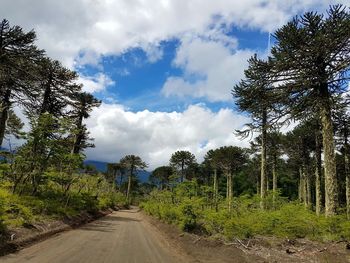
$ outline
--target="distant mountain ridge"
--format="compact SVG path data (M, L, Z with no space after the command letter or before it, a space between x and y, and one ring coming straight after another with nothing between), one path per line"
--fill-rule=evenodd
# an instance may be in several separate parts
M83 164L87 165L91 165L95 167L100 172L106 172L107 170L107 164L109 163L105 162L92 160L87 160L83 162L85 163ZM137 176L138 178L142 183L147 182L148 182L149 178L149 177L151 173L147 171L138 171Z

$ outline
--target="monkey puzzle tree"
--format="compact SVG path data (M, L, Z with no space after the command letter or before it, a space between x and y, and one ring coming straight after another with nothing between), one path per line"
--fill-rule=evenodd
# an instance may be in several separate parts
M119 190L121 190L121 186L123 182L123 177L125 170L121 164L119 163L108 163L107 166L106 178L108 182L112 183L113 185L118 186L117 180L118 176L120 177L119 186Z
M93 95L85 92L77 92L71 95L72 102L71 105L73 109L70 113L71 118L73 118L75 123L74 142L73 140L72 154L76 154L80 153L82 149L94 146L88 143L88 135L86 127L87 126L83 124L83 120L89 117L91 112L94 107L99 107L102 101L97 100Z
M347 8L340 5L330 7L326 16L313 12L307 12L303 16L297 17L275 32L275 45L272 49L273 77L278 83L278 89L283 91L284 97L288 99L290 107L296 112L314 111L319 113L322 131L324 154L325 184L325 215L330 216L336 214L338 205L337 194L338 196L335 157L335 146L333 134L333 122L332 118L333 98L346 91L349 78L350 56L350 14Z
M168 186L170 179L173 173L173 168L170 166L160 166L162 167L157 167L152 173L150 177L151 182L155 182L160 188L162 190Z
M267 130L278 120L282 113L282 109L277 102L281 99L277 99L278 93L271 87L270 70L270 64L258 58L256 54L248 60L249 65L247 70L245 70L245 79L241 80L239 84L235 85L232 91L233 96L236 100L236 103L241 111L249 112L252 119L251 123L247 124L248 129L241 131L236 131L241 135L247 137L251 131L261 131L261 170L260 183L261 191L260 189L261 199L261 207L264 208L264 200L266 196L267 182L267 149L266 145L267 141Z
M6 138L6 136L10 136L11 135L18 139L22 137L23 137L24 133L22 131L24 124L21 120L15 113L11 108L8 112L8 118L6 127L5 132L5 137L3 138Z
M294 160L297 165L296 169L298 169L299 175L299 183L298 196L300 201L304 202L305 206L311 207L313 203L312 200L312 196L313 178L311 170L313 166L311 160L311 153L315 151L316 139L314 121L313 119L301 123L297 126L291 131L286 134L284 145L284 149L289 158ZM318 186L316 181L316 197L317 195L317 188Z
M272 181L273 199L274 204L275 202L277 190L277 182L278 178L277 169L278 160L282 154L282 148L284 137L282 133L273 129L267 132L266 141L266 145L267 165L269 167L272 173ZM258 135L251 143L251 147L250 151L254 153L257 152L262 144L262 135ZM270 190L270 184L268 176L266 178L266 191Z
M217 149L213 151L212 156L213 161L216 163L218 168L222 170L227 179L227 194L226 196L229 210L231 211L233 194L232 183L233 176L245 165L248 159L248 156L245 150L239 147L233 146L225 146Z
M170 159L170 166L174 167L177 171L178 170L180 169L181 173L180 178L180 182L183 182L185 177L186 177L186 169L188 168L196 162L195 156L190 152L188 151L175 151L177 152L173 153Z
M77 85L75 82L78 76L76 72L63 67L59 61L48 59L50 58L44 58L40 60L38 73L40 77L40 83L38 84L40 87L39 93L37 94L38 98L36 105L34 103L28 115L32 115L33 112L39 115L46 113L51 114L56 117L61 117L65 112L72 99L76 99L76 94L81 91L81 85Z
M127 155L121 159L120 162L120 163L124 169L128 172L128 184L127 191L126 195L127 203L130 204L130 198L131 184L132 178L138 170L144 170L144 169L149 166L138 156L132 155Z
M338 108L335 114L334 118L336 130L336 134L338 138L339 149L343 156L344 169L345 177L345 185L346 207L346 211L348 219L350 219L350 147L349 143L350 129L350 115L348 111L348 101L345 100L338 104Z
M218 161L215 157L216 150L209 150L206 154L204 158L204 163L208 163L211 168L212 168L213 174L213 187L214 199L214 203L217 204L218 196L218 168L219 170L218 164L219 166Z
M43 50L38 50L34 43L36 36L34 31L24 33L21 27L17 26L10 27L8 20L2 20L0 23L0 145L2 145L6 127L6 123L8 119L10 110L13 103L24 104L26 97L34 97L33 93L34 87L32 83L37 77L33 72L37 61L43 56Z

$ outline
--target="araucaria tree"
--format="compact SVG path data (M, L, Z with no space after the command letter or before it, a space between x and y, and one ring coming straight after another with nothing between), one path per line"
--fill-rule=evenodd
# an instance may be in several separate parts
M226 147L221 147L215 150L212 154L212 159L216 164L218 168L222 170L227 179L226 187L227 187L226 196L229 212L232 208L233 190L233 179L234 175L238 173L246 163L248 159L247 154L245 150L239 147L233 146L224 146Z
M7 120L9 116L9 112L13 104L18 104L22 105L26 103L26 100L31 99L34 97L33 93L35 89L32 84L36 79L35 71L36 63L42 56L43 52L36 47L34 43L36 36L35 32L31 31L27 33L23 32L22 28L18 26L11 27L6 19L0 22L0 145L2 145L5 133Z
M120 163L124 169L128 172L128 185L126 195L127 203L130 204L131 185L132 181L132 177L136 175L135 173L139 170L144 170L144 169L149 166L138 156L132 155L127 155L121 159L120 162Z
M214 203L217 204L218 198L218 176L219 164L220 160L216 157L217 150L209 150L204 157L204 163L208 163L213 172L213 189Z
M94 144L88 143L88 138L89 140L87 129L85 124L83 124L83 120L89 117L91 112L94 107L100 107L101 101L97 100L93 95L85 92L76 92L71 97L73 100L71 104L73 108L71 113L71 117L75 120L73 120L74 124L74 135L72 151L73 154L77 154L81 152L85 148L94 146L92 145Z
M186 169L190 167L192 165L196 163L196 161L195 157L191 152L187 151L175 151L177 152L173 153L170 159L170 166L174 167L178 172L180 169L180 181L183 182L186 177Z
M170 178L173 174L173 168L170 166L160 166L162 167L157 167L152 173L150 177L150 181L158 185L161 190L166 189L169 185Z
M272 55L273 71L272 77L277 83L275 88L283 91L284 97L288 99L290 107L296 112L300 113L313 111L318 112L322 129L324 156L325 184L325 215L330 216L336 214L338 205L338 194L335 155L334 131L332 113L334 97L345 92L348 86L350 61L350 14L347 8L339 5L330 7L327 16L313 12L309 12L300 17L296 18L275 32L275 45L271 51Z
M232 93L236 101L238 108L242 111L249 112L252 119L251 123L247 124L248 128L242 131L237 132L246 138L252 131L261 131L261 170L260 183L261 207L264 208L264 200L266 196L267 188L267 136L268 128L272 126L278 119L281 114L282 109L276 105L278 101L277 98L278 93L271 88L271 81L269 77L270 71L270 67L268 63L258 58L256 54L248 60L249 66L247 70L245 70L245 78L238 84L234 86Z

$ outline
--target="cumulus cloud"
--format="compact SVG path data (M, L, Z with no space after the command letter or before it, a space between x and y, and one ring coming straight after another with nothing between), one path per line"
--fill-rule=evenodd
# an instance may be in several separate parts
M231 1L227 0L162 0L158 1L148 0L137 0L133 1L125 0L77 0L73 1L67 0L56 1L46 0L37 1L17 0L1 0L0 16L9 19L12 24L18 24L28 30L34 28L38 35L38 43L40 47L46 49L49 56L58 59L68 66L73 67L75 59L84 51L88 54L78 63L97 63L100 55L117 55L133 47L149 47L149 44L155 44L167 39L177 37L187 32L199 32L204 34L212 29L213 25L248 27L269 32L281 25L297 13L309 9L325 9L329 4L339 2L334 0L321 1L315 0L302 0L286 1L272 0L268 1L260 0ZM152 50L151 60L160 56L159 51L155 57Z
M45 0L36 1L20 0L1 0L0 17L8 19L12 25L19 25L26 30L34 29L37 33L39 47L45 49L50 57L60 60L65 66L78 69L86 64L95 65L102 72L102 58L121 54L134 48L142 48L151 64L163 58L162 41L174 39L181 40L172 66L179 68L185 73L181 76L169 76L162 88L162 93L166 96L181 96L202 97L212 101L225 101L231 99L230 92L233 84L242 77L247 58L255 51L238 49L237 39L227 34L232 26L241 27L269 32L273 31L296 14L310 9L323 11L328 5L345 1L327 0L323 1L315 0L247 0L243 1L217 0L158 0L63 0L59 1ZM249 120L230 109L222 109L215 113L203 105L192 105L182 112L154 112L146 110L137 112L128 111L111 96L105 99L112 104L103 104L92 112L91 118L87 120L88 127L95 140L96 148L87 151L88 158L113 162L118 161L124 154L138 154L153 167L167 163L172 153L181 149L189 150L195 154L200 162L207 150L224 145L247 145L233 135L233 131ZM115 84L111 78L103 73L90 76L82 75L79 80L84 86L84 90L92 93L102 91ZM126 67L116 72L121 76L131 74Z
M154 63L162 59L163 55L163 50L160 44L161 43L154 43L156 44L152 44L142 45L142 48L146 54L147 58L150 63Z
M188 150L195 154L198 160L202 161L203 157L208 150L225 145L231 145L248 146L248 141L242 141L233 134L233 131L242 127L242 123L246 123L249 119L234 112L230 109L222 109L215 113L203 105L191 105L183 112L152 112L147 110L136 112L127 111L123 106L116 104L107 104L103 103L99 108L94 110L90 119L87 120L87 125L92 135L95 139L96 148L87 151L88 158L113 162L117 161L126 154L135 154L141 156L150 166L150 170L160 165L166 165L170 158L171 154L177 150Z
M244 70L247 66L247 60L255 52L251 50L245 50L235 49L234 43L235 39L230 40L231 45L227 45L228 37L224 39L213 39L205 37L192 37L183 39L177 50L176 56L173 62L174 66L181 68L184 72L184 76L181 77L171 76L167 79L162 89L162 93L166 96L173 95L183 97L183 96L204 97L211 101L226 101L233 98L229 95L233 85L243 77Z
M87 76L81 75L78 79L78 83L84 84L83 85L83 91L91 93L99 92L105 90L108 86L112 86L116 83L108 76L102 73L97 73L96 75L92 76Z

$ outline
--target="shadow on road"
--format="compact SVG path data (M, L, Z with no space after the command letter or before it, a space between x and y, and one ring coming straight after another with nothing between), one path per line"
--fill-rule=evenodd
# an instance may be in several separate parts
M85 231L89 231L106 232L104 233L112 232L116 230L114 226L116 225L115 222L140 222L141 220L126 217L108 216L103 218L102 218L97 221L94 222L84 226L80 228L81 230Z
M119 213L136 213L140 212L140 209L134 209L130 210L118 210Z
M126 217L112 216L109 216L105 217L95 222L102 222L115 221L128 222L132 221L136 222L140 222L142 220Z

